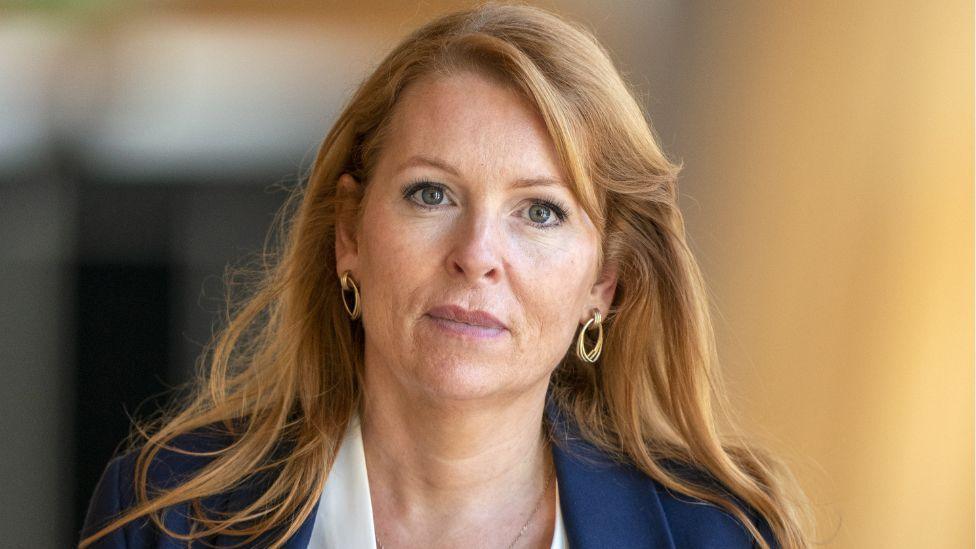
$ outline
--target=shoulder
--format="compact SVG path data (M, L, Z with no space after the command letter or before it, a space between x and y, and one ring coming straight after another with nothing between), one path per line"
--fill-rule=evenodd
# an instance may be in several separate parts
M746 527L740 520L726 510L708 502L671 490L654 480L653 482L676 547L703 547L723 549L759 547ZM676 461L667 461L663 465L671 472L686 481L728 494L728 490L707 472ZM769 526L755 510L738 499L729 495L737 506L744 510L747 516L759 530L771 547L777 547Z
M667 547L685 549L750 549L758 546L744 523L723 508L669 489L633 464L601 452L592 445L576 438L567 449L558 444L553 447L554 457L560 484L560 498L567 531L573 541L596 546L609 545L620 547ZM675 464L665 464L669 471L680 470L679 478L686 482L705 485L720 493L728 493L711 480L709 476L693 469L683 469ZM746 513L747 519L758 528L767 542L772 542L772 535L759 516L733 498Z
M150 461L147 470L147 487L151 490L165 490L173 488L194 475L214 459L219 451L231 445L235 439L230 430L214 425L199 428L177 436L159 448ZM143 448L136 448L127 451L109 461L101 480L118 483L119 489L126 493L134 485L137 462Z
M758 546L745 525L733 515L717 505L670 490L625 458L610 455L581 435L575 423L552 402L547 402L547 416L553 428L553 452L560 484L560 498L567 524L567 530L573 537L599 546L608 536L623 540L614 546L673 547L684 549L750 549ZM705 487L719 493L731 493L705 471L675 460L666 460L659 465L685 482ZM732 496L732 501L739 506L771 547L776 548L769 527L756 512Z
M166 447L159 450L148 465L146 483L150 493L171 489L192 476L212 460L212 456L206 455L229 445L233 439L224 431L214 428L202 428L177 437ZM89 502L80 538L90 536L120 517L137 503L137 468L140 449L131 449L111 459L103 471ZM160 535L150 520L143 518L131 522L99 540L90 547L102 548L154 546ZM185 512L171 513L166 522L180 532L186 525L181 522Z

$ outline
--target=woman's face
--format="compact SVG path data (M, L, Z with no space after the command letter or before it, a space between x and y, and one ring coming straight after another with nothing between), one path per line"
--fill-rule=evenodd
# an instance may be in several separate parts
M453 76L423 79L407 87L396 108L390 132L366 192L359 225L340 225L336 244L338 273L350 270L361 291L367 377L416 397L458 400L489 397L512 398L537 389L544 393L551 373L572 344L579 327L598 307L605 316L617 282L611 269L601 278L597 272L599 245L597 230L572 196L544 123L530 103L504 87L469 72ZM340 180L341 188L352 190L356 183L347 173Z

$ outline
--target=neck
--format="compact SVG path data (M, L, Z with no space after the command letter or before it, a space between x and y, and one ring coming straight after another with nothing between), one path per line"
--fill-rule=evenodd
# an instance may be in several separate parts
M554 473L551 462L551 452L543 436L542 425L547 377L541 387L510 398L476 399L442 399L410 393L393 382L393 376L384 376L381 368L367 368L366 385L362 431L376 531L387 547L420 541L437 545L477 545L485 541L514 537L536 508L541 496L546 496L525 535L530 538L530 530L540 539L550 539L555 508L553 480L543 495L549 475Z

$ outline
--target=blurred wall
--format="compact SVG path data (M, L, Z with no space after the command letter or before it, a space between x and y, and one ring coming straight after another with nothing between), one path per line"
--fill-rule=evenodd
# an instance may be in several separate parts
M689 164L684 181L692 227L720 312L720 348L748 425L793 457L820 509L824 539L833 547L965 547L973 544L973 97L973 5L964 1L934 4L871 2L736 2L734 9L697 3L682 41L688 52L673 147Z
M592 27L639 93L667 152L686 163L679 182L689 235L712 291L719 351L742 427L790 461L817 506L822 544L831 547L964 547L973 542L973 7L959 2L926 7L919 3L709 3L536 1ZM471 2L266 3L262 2L105 2L0 2L0 80L0 294L6 307L0 318L0 429L12 443L0 450L0 527L11 546L56 547L70 545L92 486L137 404L188 376L220 308L222 269L259 251L284 188L300 180L313 152L355 84L399 38L431 17Z

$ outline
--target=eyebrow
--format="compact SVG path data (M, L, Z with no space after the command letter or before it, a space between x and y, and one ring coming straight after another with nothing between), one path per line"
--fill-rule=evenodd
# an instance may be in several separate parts
M433 167L457 177L462 177L458 169L445 161L434 157L423 155L414 155L399 165L395 173L397 173L411 167L422 166ZM522 178L515 180L512 184L512 188L521 188L535 186L569 187L564 182L557 178L546 176L538 176L536 177Z

